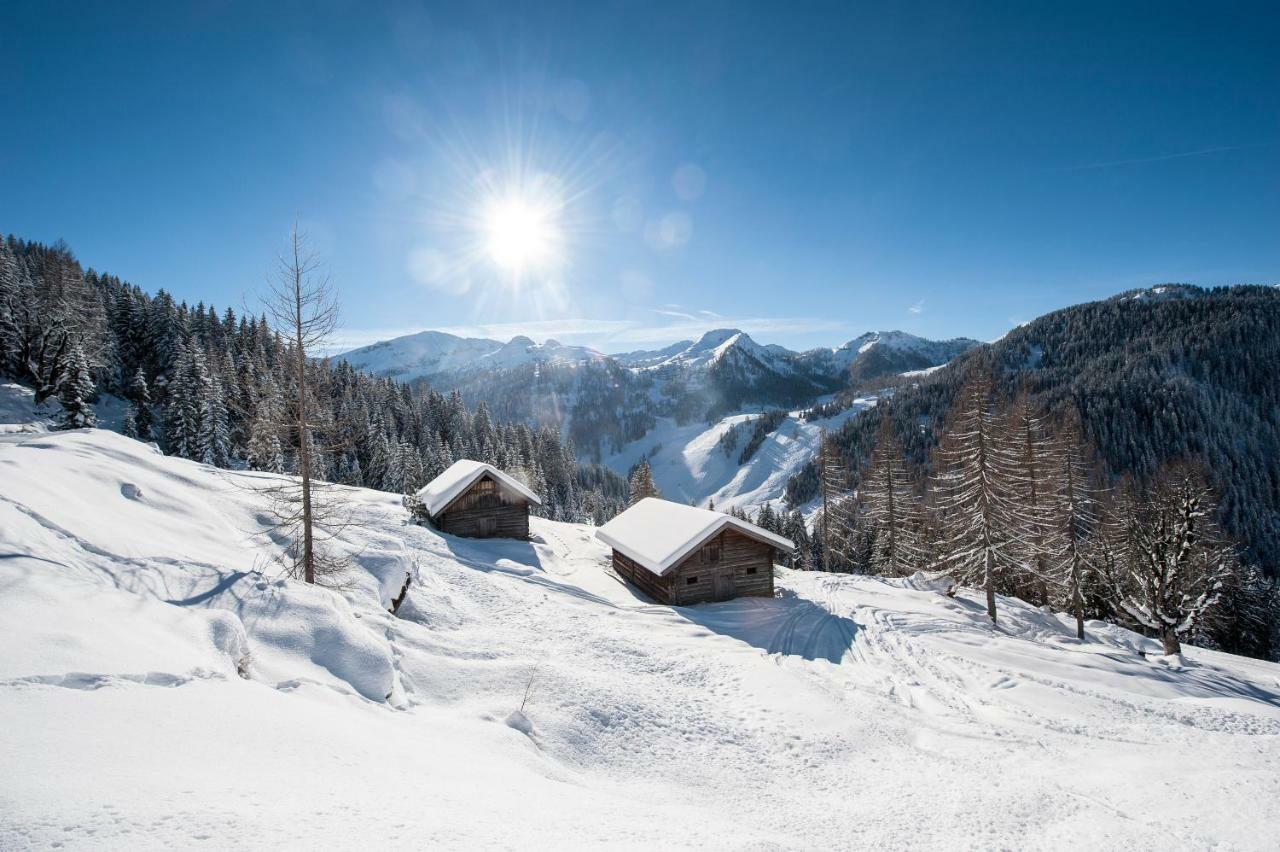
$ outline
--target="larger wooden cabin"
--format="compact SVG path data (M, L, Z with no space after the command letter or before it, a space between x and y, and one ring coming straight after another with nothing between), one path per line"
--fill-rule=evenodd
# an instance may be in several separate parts
M459 460L421 489L417 495L425 507L429 520L440 531L459 536L479 538L495 537L525 539L529 537L529 507L541 505L541 499L518 480L490 465L471 460Z
M598 529L595 536L612 548L612 563L616 572L658 602L677 605L726 600L741 596L773 596L773 563L775 553L791 554L794 550L793 542L733 516L654 498L645 498Z

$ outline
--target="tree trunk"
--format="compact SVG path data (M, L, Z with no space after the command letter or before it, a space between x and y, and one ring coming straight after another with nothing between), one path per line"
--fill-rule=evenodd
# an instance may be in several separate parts
M311 452L307 413L307 388L305 343L303 333L304 326L302 312L303 299L300 261L297 256L297 240L295 235L294 243L295 261L294 287L297 335L295 340L297 364L299 451L299 470L301 481L304 580L308 583L315 583L315 569L313 547L311 492Z
M994 555L988 547L985 557L986 561L985 582L984 582L988 614L993 624L997 624L997 615L994 584Z
M1164 655L1169 656L1181 653L1181 644L1176 632L1173 628L1169 627L1162 628L1160 637L1162 642Z

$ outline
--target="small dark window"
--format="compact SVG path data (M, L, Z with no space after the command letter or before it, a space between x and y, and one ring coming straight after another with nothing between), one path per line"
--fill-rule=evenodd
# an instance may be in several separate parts
M698 576L689 576L686 581L687 585L692 585L696 584L698 580Z
M487 494L494 493L495 489L495 483L489 479L484 479L476 483L474 491L478 494Z
M704 562L714 563L720 560L721 553L720 544L717 542L705 546L702 553Z
M746 570L746 574L753 575L757 573L757 567L748 567Z

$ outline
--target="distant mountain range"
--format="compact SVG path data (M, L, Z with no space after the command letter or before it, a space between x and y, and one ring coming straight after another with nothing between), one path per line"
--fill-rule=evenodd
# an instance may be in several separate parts
M877 380L895 381L898 374L935 368L980 344L972 339L932 341L899 331L869 332L839 346L797 352L778 345L762 345L737 328L709 330L696 341L684 340L659 349L609 354L552 340L539 344L523 335L507 341L461 337L430 330L361 348L336 357L361 370L446 392L457 389L469 405L484 404L498 421L519 421L560 430L586 459L601 461L623 475L641 459L650 459L658 486L676 500L750 506L783 498L787 483L806 462L823 427L843 422L851 412L838 405L831 421L813 420L806 427L794 414L769 438L748 468L741 468L716 446L727 430L751 425L744 422L766 409L806 410L838 393Z
M868 332L836 348L821 348L797 352L775 344L761 345L741 330L728 328L708 331L698 341L681 341L656 350L643 350L607 355L589 347L566 345L551 338L541 344L523 335L504 342L494 339L461 337L438 331L426 331L373 344L336 356L358 369L406 382L423 379L436 383L477 371L509 370L532 364L575 366L611 361L633 372L651 372L667 376L719 370L758 376L790 376L818 385L859 381L885 375L937 366L978 345L978 341L965 338L935 342L900 331Z

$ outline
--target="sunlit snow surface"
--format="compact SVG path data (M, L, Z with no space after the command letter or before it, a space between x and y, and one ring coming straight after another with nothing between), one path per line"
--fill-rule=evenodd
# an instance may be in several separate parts
M665 498L705 507L710 499L718 509L741 508L755 512L767 502L780 509L788 480L812 460L820 445L823 428L833 430L876 403L875 397L858 398L850 408L831 417L804 421L800 411L791 411L776 431L770 433L748 461L740 465L739 458L750 430L747 425L736 447L726 454L719 444L721 437L736 424L745 423L759 416L759 412L733 414L710 425L700 421L682 425L661 417L653 430L604 461L610 468L625 475L641 459L649 460L655 483ZM817 502L804 507L807 515L812 515Z
M948 598L925 583L779 572L779 597L679 608L651 605L610 574L592 528L534 520L535 542L460 540L407 525L397 496L362 490L346 492L355 523L343 536L362 566L342 594L271 578L257 540L264 504L250 478L164 457L144 445L103 431L49 434L9 431L0 448L0 848L456 848L495 847L795 848L1268 849L1280 834L1280 666L1188 648L1184 662L1159 659L1156 644L1119 629L1091 623L1089 643L1076 643L1068 622L1014 601L1001 601L1002 626L993 632L973 595ZM383 608L405 570L419 575L397 619Z

